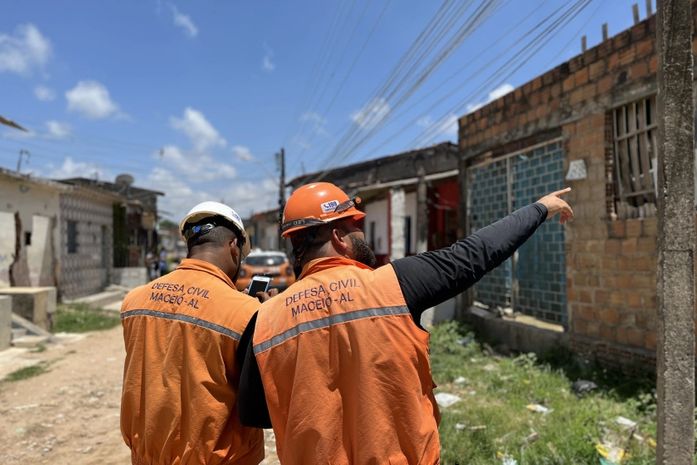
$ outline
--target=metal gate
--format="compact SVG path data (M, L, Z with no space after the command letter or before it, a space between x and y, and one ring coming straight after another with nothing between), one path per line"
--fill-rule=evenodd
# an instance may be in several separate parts
M557 222L549 221L542 225L538 230L518 251L513 258L508 260L481 280L475 287L475 299L483 304L495 307L510 307L514 310L546 321L567 325L565 260L563 227ZM468 213L472 232L492 223L513 211L535 201L545 194L563 187L563 162L564 156L560 140L503 156L493 162L468 168Z

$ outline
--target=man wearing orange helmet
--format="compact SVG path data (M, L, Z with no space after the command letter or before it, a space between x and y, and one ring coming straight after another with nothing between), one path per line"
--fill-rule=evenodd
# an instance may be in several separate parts
M301 271L299 280L277 298L264 302L244 333L253 333L242 370L238 402L242 423L251 426L274 428L278 455L283 465L318 463L347 464L436 464L440 462L439 413L434 397L428 350L428 334L420 327L421 312L464 291L513 254L545 220L559 213L562 224L574 216L570 206L558 197L571 189L555 192L444 249L403 258L373 270L376 258L366 243L360 222L365 215L356 208L359 198L351 199L339 188L329 183L315 183L298 188L290 197L284 211L282 231L292 242L297 266Z

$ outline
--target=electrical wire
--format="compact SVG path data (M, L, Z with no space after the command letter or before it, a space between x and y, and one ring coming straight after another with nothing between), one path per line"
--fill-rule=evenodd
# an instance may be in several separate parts
M475 10L457 30L438 49L434 57L413 76L415 68L415 63L422 63L425 55L432 52L443 36L441 31L454 23L448 21L433 25L433 21L427 28L429 41L422 41L426 48L421 48L421 42L414 45L406 55L408 58L404 60L398 65L397 70L404 69L409 72L404 75L412 75L411 79L405 79L397 73L396 85L385 94L393 98L392 103L395 108L404 103L415 90L422 85L438 66L444 62L462 42L467 37L492 15L502 2L484 0L477 6ZM314 179L320 179L324 176L332 164L346 159L371 137L385 122L389 117L389 113L370 129L360 133L355 124L351 126L322 163L324 169ZM414 62L410 63L412 57L417 58ZM442 6L447 7L448 3L446 1ZM402 62L408 67L403 68ZM417 53L411 53L414 49Z
M515 54L514 58L508 61L491 75L476 91L469 94L450 110L446 114L462 114L463 110L473 97L484 89L491 88L498 83L504 82L513 75L537 53L552 40L554 34L565 27L594 0L577 0L569 9L565 11L540 33L526 44L520 52ZM407 145L411 147L422 147L428 144L428 140L433 140L434 134L443 123L443 117L430 126Z

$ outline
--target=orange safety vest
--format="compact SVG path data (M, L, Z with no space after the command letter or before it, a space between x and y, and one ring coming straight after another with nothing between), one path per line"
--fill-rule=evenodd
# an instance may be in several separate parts
M263 430L244 427L240 424L236 406L240 369L235 359L240 337L259 304L257 300L237 291L229 277L216 266L201 260L185 259L176 270L130 292L124 300L121 311L126 351L121 411L121 431L126 444L131 448L133 465L155 465L223 464L256 465L264 458Z
M428 333L416 326L408 309L392 266L387 265L374 270L354 260L333 257L314 260L305 267L301 279L277 297L262 305L258 314L253 343L276 440L278 457L283 465L330 464L438 464L440 455L440 444L438 432L439 413L434 397L428 350Z

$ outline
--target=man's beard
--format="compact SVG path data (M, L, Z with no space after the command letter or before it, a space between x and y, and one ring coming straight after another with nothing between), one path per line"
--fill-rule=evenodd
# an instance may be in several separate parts
M353 259L370 267L373 268L375 267L377 262L376 257L374 253L370 247L367 242L354 236L349 236L352 243L353 253Z

